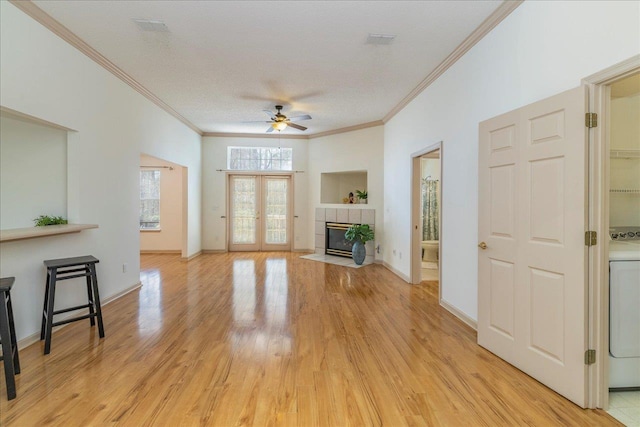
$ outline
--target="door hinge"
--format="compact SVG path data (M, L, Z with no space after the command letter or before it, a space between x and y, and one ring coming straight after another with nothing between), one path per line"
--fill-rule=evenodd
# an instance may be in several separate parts
M592 128L597 127L597 113L586 113L585 116L585 126L589 128Z
M597 244L597 232L595 231L586 231L585 234L585 245L588 246L593 246Z
M594 364L596 361L596 350L594 349L590 349L585 351L585 364L588 365Z

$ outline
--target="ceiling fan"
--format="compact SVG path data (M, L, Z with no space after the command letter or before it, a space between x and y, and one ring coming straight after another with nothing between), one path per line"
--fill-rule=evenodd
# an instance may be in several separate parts
M269 110L262 110L270 116L271 120L265 122L271 124L271 125L266 132L273 132L274 130L281 131L289 127L303 131L308 128L292 122L294 121L309 120L313 118L308 115L302 115L289 118L280 112L284 106L280 105L276 105L275 107L277 111L276 114Z

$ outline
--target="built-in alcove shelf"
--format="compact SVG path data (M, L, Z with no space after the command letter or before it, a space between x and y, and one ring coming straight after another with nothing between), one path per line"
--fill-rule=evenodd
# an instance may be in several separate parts
M367 171L344 171L340 172L321 173L321 186L320 203L324 205L327 204L339 204L343 203L343 199L348 198L349 193L353 193L356 197L356 190L367 192ZM346 205L353 206L353 204L343 204Z
M58 225L53 225L37 227L32 227L12 229L0 230L0 242L15 241L50 236L74 233L76 233L84 230L98 228L98 224L62 224Z

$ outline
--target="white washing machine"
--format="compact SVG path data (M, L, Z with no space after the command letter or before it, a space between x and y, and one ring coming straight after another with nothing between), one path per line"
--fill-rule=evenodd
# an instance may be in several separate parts
M640 227L618 227L610 229L609 261L610 271L610 326L609 330L610 338L609 348L610 356L610 389L640 388Z

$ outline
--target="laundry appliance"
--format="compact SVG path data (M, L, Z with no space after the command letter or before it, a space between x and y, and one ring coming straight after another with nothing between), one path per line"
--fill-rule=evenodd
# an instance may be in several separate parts
M609 351L610 355L609 385L610 389L640 388L640 227L617 227L610 229L609 259L610 281Z

